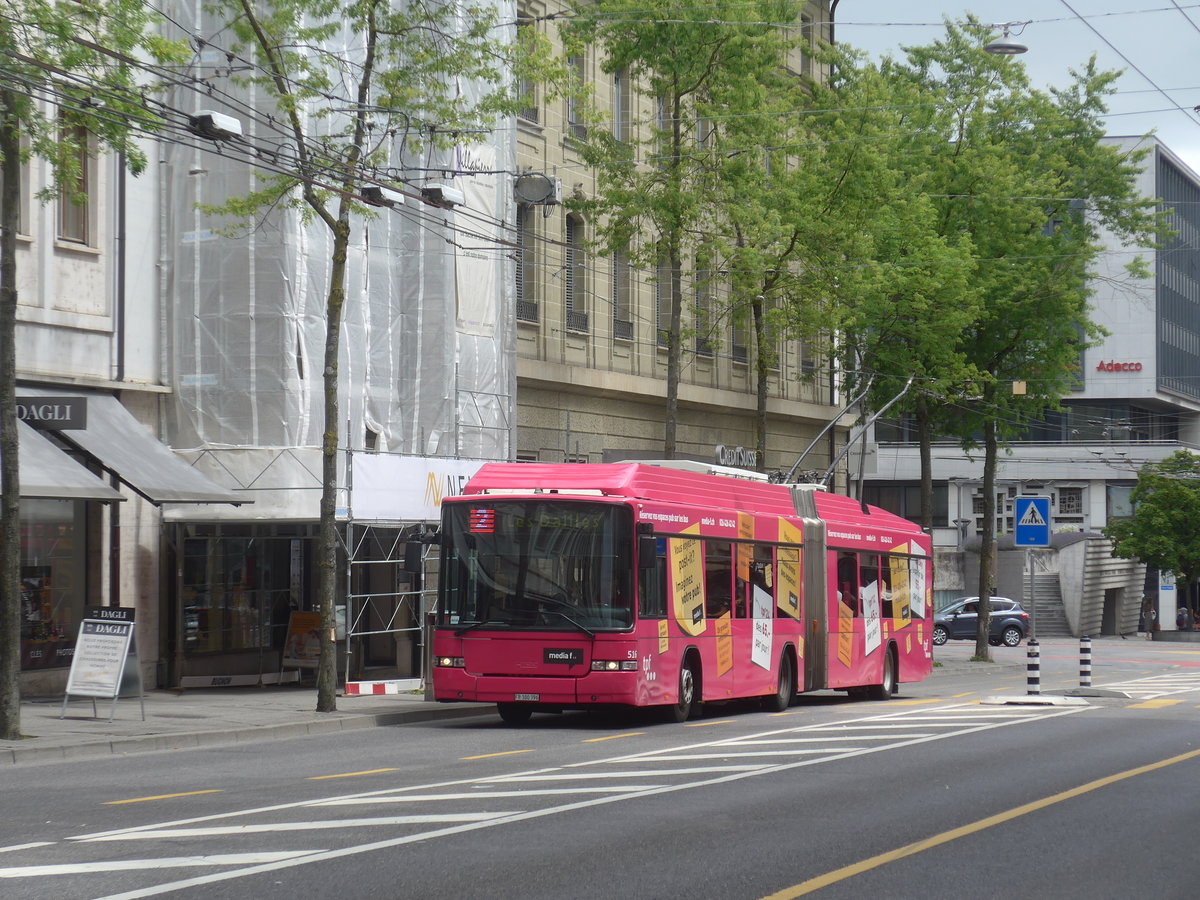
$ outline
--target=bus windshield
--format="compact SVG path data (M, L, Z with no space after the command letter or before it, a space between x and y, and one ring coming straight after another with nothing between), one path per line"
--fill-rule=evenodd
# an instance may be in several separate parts
M481 500L446 505L443 535L439 624L466 630L485 628L594 632L630 629L632 625L633 530L631 509L621 505L570 500Z

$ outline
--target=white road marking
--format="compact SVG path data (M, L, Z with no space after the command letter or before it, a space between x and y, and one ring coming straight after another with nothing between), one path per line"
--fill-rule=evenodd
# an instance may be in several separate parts
M589 773L524 775L490 779L496 783L502 783L573 780L600 778L620 778L661 777L665 774L677 775L692 774L705 774L727 772L749 772L767 768L767 766L742 766L736 765L687 768L688 769L654 770ZM655 757L646 761L653 761L662 757Z
M0 847L0 853L30 849L51 845L56 842L41 841L23 844Z
M330 830L339 828L408 825L419 825L479 822L512 815L520 811L497 811L488 813L466 813L423 815L301 822L272 823L148 830L124 835L114 835L89 839L89 842L120 841L132 839L170 839L312 830Z
M633 790L644 790L662 785L621 785L547 789L528 789L508 791L476 791L459 793L431 794L412 796L391 796L360 798L341 798L312 802L307 805L318 807L352 805L360 804L463 800L472 800L480 798L504 798L558 795L571 795L591 793L621 793Z
M247 865L284 861L323 851L319 849L293 851L244 853L158 858L113 860L4 868L0 868L0 878L14 878L39 876L83 874L132 870L208 866Z

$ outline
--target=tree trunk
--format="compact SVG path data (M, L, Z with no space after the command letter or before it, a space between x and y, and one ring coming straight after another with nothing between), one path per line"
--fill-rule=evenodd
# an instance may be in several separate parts
M765 471L767 416L768 382L770 365L773 360L773 349L770 345L770 336L767 332L765 312L765 299L763 295L757 295L752 303L756 356L755 362L757 395L756 402L756 462L759 471Z
M682 354L681 340L682 322L682 264L678 233L673 233L669 239L670 291L671 301L670 322L668 334L668 352L666 414L664 438L664 459L674 459L677 452L678 399Z
M10 90L0 90L0 150L3 189L0 195L0 740L20 740L20 626L21 616L18 440L15 395L16 366L15 333L17 298L16 275L16 236L19 226L20 150L20 131Z
M339 384L338 367L341 319L344 304L347 255L350 231L348 218L339 219L333 229L332 267L327 301L324 382L324 421L322 447L322 488L317 558L318 565L317 596L320 618L320 651L317 674L317 712L331 712L336 710L336 645L334 640L338 552L336 513L339 413L338 390Z
M979 579L977 593L979 598L975 658L981 660L991 660L989 640L990 624L990 598L995 577L993 562L995 542L995 527L996 511L995 482L998 454L998 443L995 420L988 418L984 424L984 447L985 451L983 481L984 507L983 536L980 551ZM990 387L984 390L982 402L986 408L991 408L994 391Z
M920 479L921 527L927 534L932 532L934 511L931 447L932 443L932 427L926 397L922 394L917 397L916 410L916 418L918 434L920 465Z

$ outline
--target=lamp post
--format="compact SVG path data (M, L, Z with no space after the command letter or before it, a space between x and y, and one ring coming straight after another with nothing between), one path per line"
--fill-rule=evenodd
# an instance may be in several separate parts
M1003 30L1003 37L992 41L987 44L983 48L985 52L996 55L1019 55L1028 51L1028 47L1010 38L1010 29L1020 26L1021 31L1028 22L1017 23L1005 23L1001 26Z

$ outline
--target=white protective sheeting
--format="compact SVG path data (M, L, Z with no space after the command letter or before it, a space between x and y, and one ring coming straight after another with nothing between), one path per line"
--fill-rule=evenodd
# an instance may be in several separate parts
M509 459L514 427L515 375L511 262L504 224L513 218L512 175L515 168L514 129L502 121L482 145L408 159L400 156L398 139L393 164L407 173L406 203L372 218L353 218L339 361L339 448L442 457ZM255 168L207 146L200 149L164 142L164 278L168 363L176 400L167 420L168 442L175 448L235 455L240 451L319 447L323 428L323 365L332 235L319 220L304 222L295 210L277 210L230 236L230 221L199 211L197 204L217 204L262 186ZM280 149L279 130L268 123L266 98L223 77L220 91L200 102L193 91L179 91L171 98L181 109L201 105L239 118L248 147ZM222 51L228 36L199 3L168 3L169 17L208 42L199 54L198 72L229 65ZM468 198L463 208L444 211L416 199L427 180L454 186ZM328 42L335 55L352 55L358 38L348 31ZM501 21L515 22L513 3L497 0ZM327 127L321 118L308 118L306 126L314 132ZM397 508L394 519L412 518L409 511ZM445 166L434 178L429 168Z

